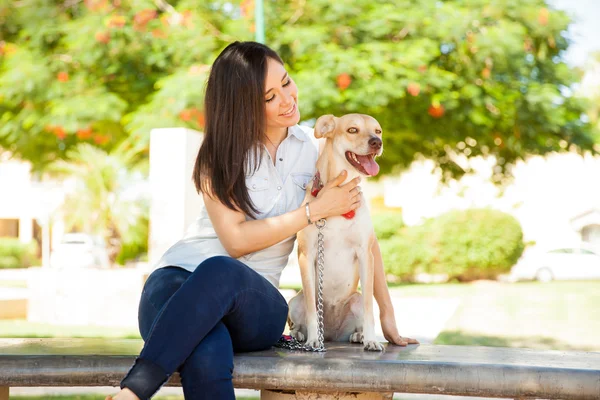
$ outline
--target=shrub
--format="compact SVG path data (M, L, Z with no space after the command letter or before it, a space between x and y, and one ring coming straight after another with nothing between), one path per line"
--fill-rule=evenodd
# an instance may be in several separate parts
M373 226L378 240L385 240L395 235L403 228L404 224L402 214L398 212L386 212L384 213L376 214L372 216Z
M434 251L426 237L424 229L421 226L404 228L397 234L388 239L379 242L386 273L395 276L403 281L412 281L416 273L421 272L424 266L431 264L433 260Z
M38 251L38 247L37 242L33 241L29 243L22 243L19 239L13 238L0 238L0 269L17 268L24 268L40 263L40 261L37 257Z
M518 221L513 217L500 211L488 209L471 209L463 211L452 211L427 221L423 225L403 229L398 236L393 237L381 244L384 261L388 272L405 280L411 280L415 273L447 274L449 278L464 281L479 279L493 279L502 273L508 272L521 255L524 248L522 229Z

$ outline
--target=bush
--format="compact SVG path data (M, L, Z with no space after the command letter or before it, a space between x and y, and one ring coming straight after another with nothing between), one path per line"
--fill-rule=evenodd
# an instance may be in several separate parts
M19 239L13 238L0 238L0 269L17 268L22 268L29 267L33 265L40 264L40 260L37 258L38 250L37 242L33 241L29 243L22 243Z
M384 213L376 214L372 216L373 224L376 236L380 241L388 239L393 236L397 234L404 226L403 218L401 213L397 212L386 212Z
M128 236L122 240L119 252L116 257L115 262L120 265L126 265L127 262L132 261L139 261L145 257L147 257L148 249L149 225L149 219L146 215L137 220L135 225L130 231Z
M404 281L413 281L414 275L422 270L424 266L431 264L433 260L434 251L426 237L424 230L420 227L408 227L402 229L399 233L386 240L379 241L382 257L387 275L388 273Z
M427 221L422 226L405 228L396 236L381 244L384 263L388 272L405 280L410 280L416 273L447 274L451 280L468 281L478 279L495 279L499 274L508 272L522 254L524 247L522 230L518 221L513 217L503 212L489 209L472 209L463 211L452 211Z

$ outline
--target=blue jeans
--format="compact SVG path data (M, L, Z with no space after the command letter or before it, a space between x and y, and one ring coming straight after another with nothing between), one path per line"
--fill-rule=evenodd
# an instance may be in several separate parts
M143 349L121 384L121 388L128 387L142 400L150 399L175 371L180 371L185 400L217 399L222 400L235 399L232 381L233 361L234 352L256 351L268 348L276 343L283 331L288 313L287 303L276 288L263 277L244 264L230 257L219 256L210 258L201 263L193 273L178 267L168 267L155 270L149 277L144 287L139 306L139 324L141 335L145 342Z

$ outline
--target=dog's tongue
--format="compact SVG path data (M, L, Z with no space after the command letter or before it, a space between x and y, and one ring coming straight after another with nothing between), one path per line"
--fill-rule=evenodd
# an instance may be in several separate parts
M361 165L370 176L373 176L377 175L380 169L379 165L374 161L374 157L370 155L364 156L366 155L357 155L357 158Z

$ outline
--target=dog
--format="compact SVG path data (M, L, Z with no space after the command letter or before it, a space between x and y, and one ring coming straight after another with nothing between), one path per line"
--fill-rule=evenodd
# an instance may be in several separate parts
M371 249L376 238L367 206L363 205L345 215L328 218L324 229L324 274L323 293L324 315L324 338L328 341L346 341L363 344L366 351L383 351L383 345L377 341L375 336L373 303L374 293L374 259ZM336 177L344 170L348 171L346 183L357 176L373 176L378 174L379 167L374 158L383 153L382 128L375 118L362 114L348 114L338 118L332 115L321 116L315 123L315 138L326 138L323 150L317 161L317 174L306 190L315 197L321 187ZM290 300L288 321L291 336L309 346L318 347L317 311L316 306L317 270L317 228L313 223L298 233L298 257L302 281L302 290ZM357 291L360 279L362 294Z

